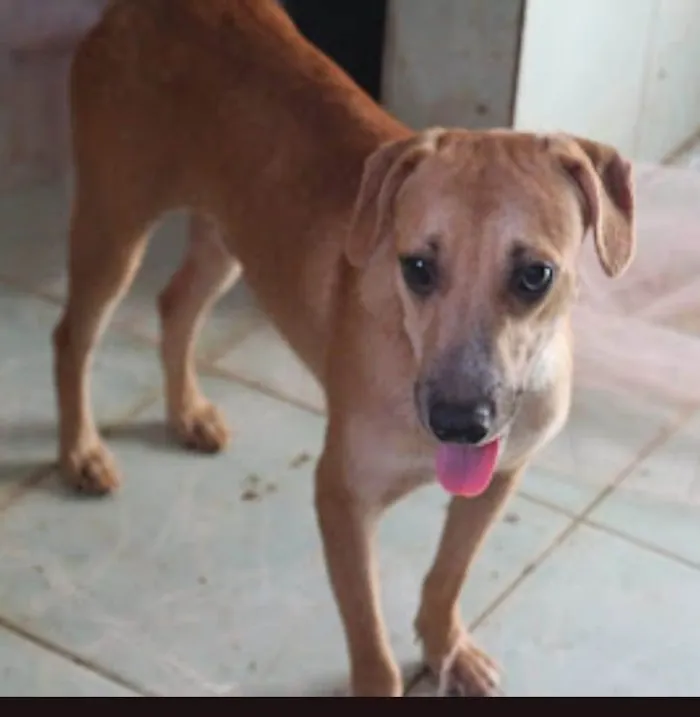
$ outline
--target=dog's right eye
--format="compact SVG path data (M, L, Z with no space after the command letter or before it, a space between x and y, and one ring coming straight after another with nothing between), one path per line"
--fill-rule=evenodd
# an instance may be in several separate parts
M554 279L554 268L550 263L536 261L532 263L517 267L511 278L511 284L513 292L523 301L527 303L533 303L539 301L549 290Z
M420 256L404 256L400 258L400 264L403 278L408 288L415 294L424 298L431 294L435 289L437 285L438 273L436 264L433 259Z

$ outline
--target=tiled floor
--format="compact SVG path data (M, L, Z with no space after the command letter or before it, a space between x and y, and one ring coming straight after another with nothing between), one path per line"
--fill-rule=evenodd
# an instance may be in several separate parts
M127 479L119 495L100 502L80 500L62 491L50 467L55 453L55 417L48 338L62 299L66 192L53 186L0 197L0 665L0 694L50 695L274 695L335 693L344 689L347 667L340 625L325 577L311 503L313 460L320 448L324 421L322 394L260 315L244 288L235 289L221 304L207 327L200 353L206 388L237 429L231 452L216 458L194 457L173 447L163 431L153 299L176 264L184 237L178 220L168 221L156 240L132 293L119 311L97 360L94 379L96 406ZM700 695L700 470L700 414L645 396L578 387L569 427L533 468L488 541L464 592L463 607L477 637L505 667L507 695ZM435 487L413 495L387 516L381 534L383 600L395 650L406 670L412 694L429 694L435 686L419 674L411 624L421 579L434 550L447 498ZM700 264L700 173L643 168L639 173L641 260L662 219L675 236L695 234L695 259ZM626 286L630 293L641 285L633 273Z

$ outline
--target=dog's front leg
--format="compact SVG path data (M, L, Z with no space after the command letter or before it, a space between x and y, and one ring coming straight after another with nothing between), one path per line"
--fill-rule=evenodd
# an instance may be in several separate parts
M435 560L423 584L422 599L415 625L419 637L422 642L426 662L439 679L441 694L459 694L465 696L491 696L496 694L499 681L498 669L490 659L474 645L462 621L458 601L468 571L488 530L515 484L520 471L496 475L487 491L476 499L453 497Z
M316 484L316 510L321 531L327 569L344 626L350 661L352 695L357 696L401 696L403 692L402 678L391 652L381 612L374 544L375 530L380 511L378 507L364 502L352 488L353 482L352 470L342 458L342 453L328 443L317 467Z

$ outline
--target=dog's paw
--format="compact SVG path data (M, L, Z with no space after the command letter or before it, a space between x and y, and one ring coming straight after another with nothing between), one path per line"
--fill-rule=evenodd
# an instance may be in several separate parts
M443 659L442 664L435 670L438 681L438 696L479 697L494 697L499 696L500 673L496 664L483 652L476 647L467 637L463 637L455 646L449 655Z
M225 420L216 407L209 403L204 403L183 412L172 420L173 429L183 446L194 451L211 454L220 452L225 448L230 439L229 430Z
M74 451L61 461L61 467L64 480L69 487L78 492L93 496L101 496L115 491L121 485L115 461L108 450L100 443L79 451Z

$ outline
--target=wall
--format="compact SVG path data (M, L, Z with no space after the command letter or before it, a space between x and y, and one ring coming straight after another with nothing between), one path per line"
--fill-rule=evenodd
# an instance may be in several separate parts
M415 128L436 124L486 127L515 125L523 129L570 131L612 143L634 158L659 161L700 128L700 0L526 0L449 0L389 0L382 98L390 109ZM0 0L0 186L49 178L62 171L66 164L67 118L65 107L65 74L74 44L108 0ZM525 5L525 22L521 40L522 14Z
M68 164L69 146L66 78L73 50L82 33L96 20L107 0L0 0L0 188L10 188L53 178L65 172Z
M410 125L416 128L434 125L482 127L507 126L511 124L523 0L390 0L384 66L383 99L388 108Z
M696 0L657 0L657 12L653 23L647 63L647 75L637 134L637 145L636 152L641 158L652 159L661 158L677 148L683 142L700 130L700 2Z
M527 0L514 125L521 129L540 131L565 131L584 135L613 144L625 153L639 160L660 161L700 128L700 2L695 0Z

